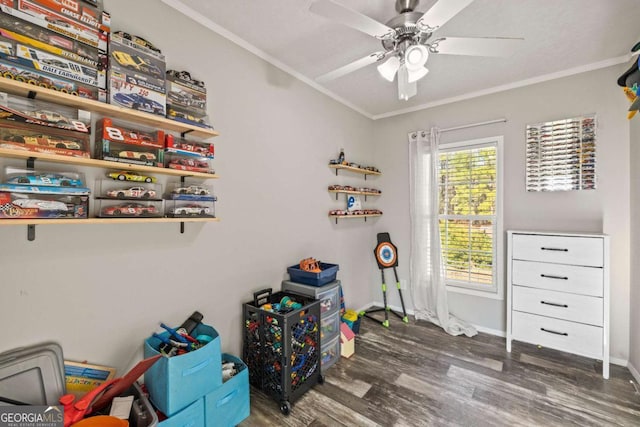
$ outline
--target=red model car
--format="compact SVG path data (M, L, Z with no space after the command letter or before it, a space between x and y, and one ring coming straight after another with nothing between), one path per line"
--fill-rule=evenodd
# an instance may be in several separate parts
M151 205L146 205L138 203L127 203L118 205L106 207L101 210L101 215L106 216L149 216L156 215L158 211L155 206Z

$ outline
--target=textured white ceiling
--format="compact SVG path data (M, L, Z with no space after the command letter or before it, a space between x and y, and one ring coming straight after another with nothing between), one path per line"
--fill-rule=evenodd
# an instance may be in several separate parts
M520 50L509 58L494 58L440 55L431 55L428 62L429 74L418 83L418 95L407 101L398 101L396 83L389 83L380 77L374 64L322 85L324 90L370 116L375 117L481 91L579 67L587 69L603 61L618 62L640 38L640 0L476 0L436 32L434 36L485 37L520 37L525 39ZM308 10L312 0L162 0L193 17L203 17L248 43L294 72L311 80L327 72L381 49L379 41L360 32L315 15ZM394 0L334 0L383 23L396 16ZM418 11L426 11L436 0L421 0Z

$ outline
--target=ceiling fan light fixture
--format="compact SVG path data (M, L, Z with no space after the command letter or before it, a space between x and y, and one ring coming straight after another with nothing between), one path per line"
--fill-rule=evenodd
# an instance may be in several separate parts
M416 82L421 79L427 75L429 71L426 67L423 67L417 70L408 70L408 82L411 83Z
M400 66L400 59L396 56L392 56L385 62L379 65L377 68L381 76L390 82L393 82L397 71Z
M413 45L406 49L404 56L405 61L407 68L411 71L417 71L423 68L427 61L428 60L429 52L426 46L418 44Z
M398 71L398 95L399 99L405 101L414 96L417 95L417 83L409 81L409 71L406 66L407 65L402 65Z

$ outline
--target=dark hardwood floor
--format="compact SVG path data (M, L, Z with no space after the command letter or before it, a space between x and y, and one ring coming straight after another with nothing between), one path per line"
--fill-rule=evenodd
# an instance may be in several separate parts
M251 415L240 426L310 426L314 427L353 426L523 426L640 426L640 396L630 382L633 378L626 368L611 364L610 380L604 380L601 375L601 362L514 341L512 354L506 352L504 338L483 334L472 337L451 337L438 328L425 322L413 322L406 326L393 318L388 330L371 320L363 319L356 341L356 354L349 359L342 358L336 365L327 371L325 384L314 387L294 403L290 416L281 415L278 403L255 388L251 389Z

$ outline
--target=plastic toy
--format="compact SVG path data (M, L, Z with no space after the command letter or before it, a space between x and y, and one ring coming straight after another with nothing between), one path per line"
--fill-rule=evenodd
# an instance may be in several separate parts
M191 204L189 205L181 206L171 209L168 213L175 215L208 215L211 213L211 209L206 206L195 204Z
M161 53L161 50L157 48L150 42L146 40L139 36L129 34L123 31L115 31L114 34L118 35L125 39L133 42L133 43L158 53Z
M151 99L146 98L141 95L133 93L117 93L112 97L116 102L125 107L156 114L163 114L165 110L165 107L159 103Z
M131 159L137 159L145 161L148 160L154 160L156 159L156 155L150 152L127 151L121 151L118 153L118 157L122 158Z
M50 186L73 187L80 187L84 184L79 179L75 179L62 175L45 173L47 174L31 174L12 177L5 182L8 184L24 184L31 185Z
M179 187L172 190L172 193L179 194L203 195L208 195L211 193L210 192L207 188L195 185L190 185L192 186L184 187Z
M30 199L17 199L12 202L13 204L22 208L33 208L41 210L58 211L67 211L68 209L66 204L62 202L52 200Z
M155 206L151 205L145 205L137 203L128 203L119 205L106 207L101 210L101 215L110 216L148 216L156 214L158 212Z
M319 265L319 262L313 258L306 258L300 261L300 269L304 271L317 273L321 273L321 269Z
M123 189L111 190L106 193L106 197L119 198L132 198L143 199L154 198L158 196L155 190L147 189L143 187L131 187L127 189Z
M282 307L283 306L288 307L294 309L300 309L303 305L299 303L292 300L291 300L289 296L284 296L286 297L283 297L280 303Z
M118 172L112 172L107 174L108 177L116 180L125 181L134 181L152 183L154 183L158 180L154 177L143 175L136 172L128 171L122 171Z

